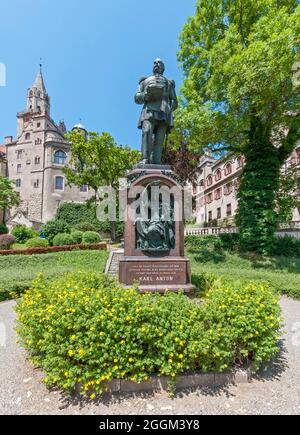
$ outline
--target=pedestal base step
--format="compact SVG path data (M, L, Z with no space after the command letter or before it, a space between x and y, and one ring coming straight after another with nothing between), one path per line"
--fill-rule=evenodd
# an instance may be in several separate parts
M166 289L166 285L140 285L138 290L142 293L159 293L163 294L167 291L177 293L180 291L184 291L184 293L189 293L196 289L195 288L194 286L190 284L185 284L187 285L169 285Z

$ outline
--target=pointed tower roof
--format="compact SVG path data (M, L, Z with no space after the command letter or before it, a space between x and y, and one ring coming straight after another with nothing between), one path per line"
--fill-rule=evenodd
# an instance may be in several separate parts
M33 87L38 89L46 93L46 90L43 77L42 70L42 65L40 65L40 69L36 77L35 82L33 86Z

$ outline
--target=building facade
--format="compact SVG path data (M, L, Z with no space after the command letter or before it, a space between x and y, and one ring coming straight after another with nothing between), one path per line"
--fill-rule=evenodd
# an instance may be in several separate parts
M11 211L8 223L13 224L19 223L28 225L39 226L55 217L58 206L64 202L84 202L92 196L88 186L77 187L68 185L62 168L67 164L70 158L70 146L65 138L66 128L64 122L56 124L50 116L51 109L50 98L46 90L41 69L32 87L28 89L27 96L26 109L17 114L17 136L15 140L10 136L5 138L5 145L7 164L7 176L15 182L15 188L21 198L21 205ZM73 127L84 130L83 125Z
M197 223L200 227L208 226L225 227L235 226L235 216L238 206L238 200L237 196L240 176L246 160L242 157L218 160L210 156L204 156L201 160L198 168L199 176L197 184L194 188L195 210L195 215ZM289 167L300 163L300 141L282 169L283 171ZM293 211L293 221L300 221L300 208Z

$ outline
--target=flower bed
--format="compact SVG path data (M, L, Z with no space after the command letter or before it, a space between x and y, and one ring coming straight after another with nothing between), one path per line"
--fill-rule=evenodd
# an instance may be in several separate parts
M25 255L44 254L48 253L59 252L79 250L107 250L107 243L98 243L96 244L88 244L84 245L82 244L63 246L55 246L44 248L31 248L16 250L0 250L0 256L17 255Z
M136 288L126 289L106 275L76 273L48 284L41 276L18 304L18 331L22 344L30 354L32 360L46 372L45 383L50 386L57 386L65 390L72 390L80 384L82 394L88 394L91 398L104 391L106 383L114 379L142 382L147 380L153 375L170 377L175 380L178 375L188 372L220 373L247 364L256 369L277 355L281 323L278 299L268 287L254 284L238 289L220 286L208 291L204 304L200 305L194 303L183 294L140 294Z

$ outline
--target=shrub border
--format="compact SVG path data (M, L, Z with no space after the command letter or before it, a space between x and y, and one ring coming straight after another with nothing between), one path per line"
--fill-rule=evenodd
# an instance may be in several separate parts
M91 244L84 245L84 244L64 246L56 246L44 248L31 248L16 250L0 250L0 256L19 255L27 255L42 254L60 252L65 252L77 250L85 251L88 250L98 250L107 251L107 243L103 243Z

